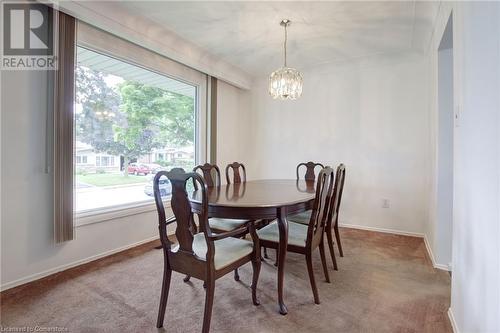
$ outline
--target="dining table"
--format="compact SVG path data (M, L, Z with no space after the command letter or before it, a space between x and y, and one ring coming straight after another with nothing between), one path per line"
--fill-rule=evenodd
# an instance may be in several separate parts
M286 315L288 311L284 299L284 273L288 239L288 215L302 212L311 209L315 196L315 181L279 179L268 179L266 180L255 180L212 187L207 188L208 200L208 216L220 218L245 219L254 221L265 220L271 221L276 220L278 225L279 235L279 243L277 257L277 276L279 313ZM194 190L189 197L192 208L195 212L201 212L202 194L200 190Z

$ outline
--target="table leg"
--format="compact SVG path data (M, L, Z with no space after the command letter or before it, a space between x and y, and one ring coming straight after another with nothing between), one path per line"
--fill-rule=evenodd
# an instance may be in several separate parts
M279 237L278 262L278 294L279 310L280 314L285 315L287 314L287 308L284 302L283 297L284 273L285 259L287 251L288 235L288 222L286 216L286 208L280 208L277 215L278 219Z

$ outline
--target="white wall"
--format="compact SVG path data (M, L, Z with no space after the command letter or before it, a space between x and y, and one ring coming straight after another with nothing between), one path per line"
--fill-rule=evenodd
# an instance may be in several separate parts
M498 205L500 198L499 186L500 174L500 144L499 137L500 129L499 116L500 104L498 98L500 87L498 72L500 64L499 24L498 3L494 2L490 3L460 3L460 16L461 62L459 67L462 72L460 83L462 93L459 103L461 107L459 126L456 130L455 191L453 268L452 291L452 309L461 332L500 332L500 297L500 218Z
M250 116L250 109L249 92L233 86L223 81L218 80L217 105L217 163L221 170L223 184L225 180L225 168L227 164L237 161L247 165L248 155L246 152L246 145L249 134L248 127L248 120ZM247 170L249 178L252 174L254 170Z
M453 12L454 100L455 110L458 114L458 122L454 129L454 185L453 255L452 295L450 313L457 332L500 332L500 183L500 119L499 115L500 105L499 95L500 87L500 42L498 38L500 30L500 4L495 2L463 2L451 3L443 2L440 9L429 54L431 74L430 87L432 95L431 106L431 149L435 149L438 132L437 120L438 114L437 82L438 70L437 52L440 40L449 16ZM437 227L437 213L435 205L431 205L429 223L427 233L431 235ZM432 165L431 201L436 199L437 170L434 159ZM437 154L430 154L435 159Z
M346 182L340 223L395 230L422 235L427 218L427 184L429 180L428 118L427 61L423 56L396 55L381 57L360 62L337 65L327 65L303 72L304 90L302 97L295 101L275 101L267 94L267 78L258 81L252 92L251 137L248 148L249 154L249 165L253 178L295 178L295 166L300 162L312 160L335 166L343 162L347 169ZM390 200L390 208L382 208L382 199Z
M453 48L439 49L438 56L438 120L437 165L438 172L437 183L437 217L435 231L436 236L433 240L433 248L435 248L435 262L443 267L447 267L451 263L452 255L452 235L453 213L453 154L454 118L453 95Z

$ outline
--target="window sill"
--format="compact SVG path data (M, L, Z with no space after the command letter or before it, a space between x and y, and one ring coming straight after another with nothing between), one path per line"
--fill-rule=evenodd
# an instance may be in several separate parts
M125 217L141 214L149 212L156 211L156 207L155 203L147 202L144 202L131 205L130 204L126 205L102 208L97 209L88 211L79 212L75 214L75 227L80 227L91 224L103 222L120 218ZM170 208L170 197L168 200L164 201L164 205L165 209Z

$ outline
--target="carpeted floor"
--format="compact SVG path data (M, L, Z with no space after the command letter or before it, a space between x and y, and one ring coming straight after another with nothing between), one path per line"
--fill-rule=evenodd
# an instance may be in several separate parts
M315 272L321 304L314 304L303 256L288 253L285 280L285 298L289 311L287 316L278 315L276 301L276 270L271 259L263 263L258 288L261 306L252 306L249 284L251 280L251 265L247 264L240 270L241 282L235 282L230 274L217 281L211 328L213 332L452 332L447 315L450 296L450 278L448 273L433 268L429 259L422 239L343 228L341 232L345 254L345 258L339 258L339 271L335 272L329 261L331 284L325 283L318 252L315 257ZM183 283L181 274L173 273L164 329L155 329L162 275L162 251L153 249L157 243L151 243L1 293L1 324L3 328L28 326L65 327L71 332L200 332L205 293L201 282L193 279L191 283Z

